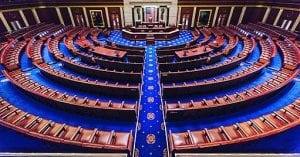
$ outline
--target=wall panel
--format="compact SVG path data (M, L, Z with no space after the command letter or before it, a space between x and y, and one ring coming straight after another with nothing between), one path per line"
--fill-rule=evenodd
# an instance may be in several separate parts
M118 14L119 18L120 27L122 27L121 12L120 7L108 7L108 11L109 17L110 21L109 19L110 23L110 26L113 26L113 21L111 15L114 14Z
M13 30L13 28L11 24L12 21L17 21L15 20L19 21L19 22L21 26L21 27L25 27L25 24L19 12L20 11L10 11L8 12L3 12L3 14L7 22L12 30Z
M81 22L78 20L82 20L77 18L78 16L82 17L84 23L86 26L86 22L84 16L83 8L81 7L71 7L72 17L73 15L75 26L79 26L79 22Z
M63 7L59 9L62 17L64 21L64 24L67 25L72 25L72 22L68 11L67 7Z
M227 20L228 20L231 8L232 7L220 7L218 11L218 12L216 20L215 25L217 25L218 20L221 14L222 15L226 15L226 17L224 21L225 26L227 22Z
M188 14L189 15L189 19L187 20L189 20L189 24L188 27L191 27L193 13L193 9L195 8L192 7L183 7L181 8L180 19L180 23L183 23L182 19L183 21L183 15L187 15Z
M261 22L263 18L267 8L263 7L247 7L243 18L242 23L254 23Z
M266 21L266 23L273 25L274 22L278 13L279 13L279 9L275 8L271 8L271 10L268 17Z
M31 9L25 9L24 11L23 9L24 16L25 16L27 20L29 25L35 25L36 23L36 21L32 12Z
M7 32L5 25L3 23L1 19L0 22L0 29L1 33L0 34L3 32Z
M230 23L230 24L237 25L238 23L239 18L242 10L242 7L235 7L233 11L232 17Z
M299 11L291 10L283 10L282 15L281 15L277 24L277 26L281 26L281 25L285 19L286 20L288 21L291 20L292 22L290 26L290 29L294 23L299 15Z
M38 16L40 20L40 22L51 23L60 24L60 22L55 8L36 8L36 11Z

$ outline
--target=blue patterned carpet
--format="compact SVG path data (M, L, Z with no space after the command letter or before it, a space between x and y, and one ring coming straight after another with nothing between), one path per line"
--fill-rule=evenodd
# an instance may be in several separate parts
M160 83L158 72L158 68L155 47L151 46L146 46L145 59L143 75L142 93L140 101L140 109L138 121L138 129L136 137L136 147L137 151L141 157L154 157L163 156L163 153L167 151L166 147L167 145L163 115L161 98Z

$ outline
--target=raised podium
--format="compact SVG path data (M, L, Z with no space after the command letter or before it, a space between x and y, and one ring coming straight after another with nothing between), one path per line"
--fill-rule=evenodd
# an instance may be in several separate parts
M146 45L154 45L155 41L155 38L153 34L148 34L146 37Z

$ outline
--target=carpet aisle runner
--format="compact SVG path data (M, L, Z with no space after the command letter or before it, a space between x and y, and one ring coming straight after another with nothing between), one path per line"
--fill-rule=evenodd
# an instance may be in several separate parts
M145 59L143 75L142 93L140 103L140 107L137 131L136 138L136 153L135 157L164 157L167 153L167 146L165 130L162 107L159 75L157 62L156 51L154 46L146 46Z

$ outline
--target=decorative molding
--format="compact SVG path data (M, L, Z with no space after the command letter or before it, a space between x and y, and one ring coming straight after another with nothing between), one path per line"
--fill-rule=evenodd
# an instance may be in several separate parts
M216 21L219 8L219 6L217 6L215 10L215 11L212 24L211 26L214 27L215 25L215 23Z
M122 25L120 26L124 27L125 23L124 18L124 11L123 7L120 7L120 13L122 24L121 22Z
M27 20L23 12L23 10L19 10L20 16L21 14L22 19L24 22L26 27L30 26L29 25Z
M73 26L75 27L75 24L72 12L70 7L67 7L71 21Z
M282 14L283 10L282 8L281 8L278 13L274 22L273 25L276 26Z
M242 21L247 7L245 6L243 6L240 17L239 16L238 25L242 22Z
M83 7L83 11L86 23L87 27L91 27L90 26L88 19L86 8L87 7Z
M61 24L65 25L65 24L60 11L58 7L55 8L60 22Z
M271 9L271 7L267 7L266 11L263 18L262 22L265 23L270 13Z
M291 29L292 32L294 32L297 27L300 23L300 16L298 13L298 16Z
M194 23L196 14L196 7L193 8L193 13L192 18L191 27L194 27Z
M38 16L35 8L33 8L31 9L33 14L36 21L36 23L41 23L39 17Z
M4 25L7 31L10 32L12 31L9 25L2 12L0 12L0 18Z
M181 7L178 7L178 11L177 20L177 25L180 24L181 12Z
M110 27L111 27L110 23L109 12L108 14L108 9L109 8L105 7L105 11L107 22L107 26Z
M230 11L229 16L227 21L226 26L230 26L228 25L230 24L233 13L235 6L232 6Z

